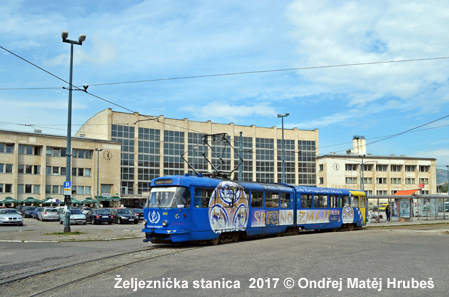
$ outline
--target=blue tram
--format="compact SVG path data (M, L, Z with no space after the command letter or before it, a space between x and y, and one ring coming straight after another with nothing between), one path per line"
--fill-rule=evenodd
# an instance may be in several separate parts
M144 208L145 226L142 230L146 235L145 241L155 243L171 242L208 241L213 244L229 241L236 241L240 238L285 234L298 234L301 229L306 230L340 229L350 230L365 225L366 215L366 192L341 189L295 186L284 184L273 184L246 182L188 175L184 176L170 176L157 178L152 180L149 197Z

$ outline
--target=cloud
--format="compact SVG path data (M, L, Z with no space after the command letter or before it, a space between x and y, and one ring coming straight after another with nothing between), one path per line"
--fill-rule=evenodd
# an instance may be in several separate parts
M436 158L436 166L439 167L446 167L446 165L449 165L449 149L445 148L441 149L429 150L419 151L417 152L412 154L411 156L418 157L427 156L431 156L431 158Z
M449 11L448 4L440 1L428 1L420 3L405 1L302 1L293 1L286 13L290 21L295 27L292 33L292 38L297 41L298 67L336 65L421 58L446 56L449 49L449 42L440 39L449 28L446 21ZM417 99L422 93L431 93L438 90L438 86L446 82L449 76L447 72L449 60L437 60L439 61L414 62L330 68L297 72L305 79L312 84L326 85L331 93L338 87L341 91L360 95L351 97L347 105L369 106L368 104L391 96L411 105L416 109L422 106L429 106L428 102ZM449 102L448 97L438 104L445 104Z
M90 63L96 65L103 65L109 63L117 58L118 53L118 49L112 42L99 38L96 34L88 41L91 43L88 51L78 45L74 45L74 65L80 65L84 63ZM70 63L70 53L68 50L68 53L59 55L46 61L44 61L44 65L52 67L64 65L65 66Z
M209 119L215 121L228 121L236 123L240 123L247 120L243 118L256 117L272 117L277 114L274 108L267 104L258 104L245 106L239 105L233 105L225 104L218 102L211 102L210 104L204 105L199 108L196 106L191 106L180 108L181 111L185 111L190 112L196 117L202 119Z
M319 119L303 122L291 124L287 124L286 126L290 128L292 128L296 127L299 129L317 129L320 127L324 127L339 124L345 123L347 121L362 117L360 116L362 115L355 112L351 113L343 112L345 113L337 113L319 118Z

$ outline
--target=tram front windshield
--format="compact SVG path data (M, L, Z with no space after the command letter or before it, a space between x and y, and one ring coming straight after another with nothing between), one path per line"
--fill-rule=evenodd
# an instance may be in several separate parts
M181 187L158 187L156 188L152 188L149 195L146 205L147 208L181 208L188 207L190 203L190 193L188 189Z

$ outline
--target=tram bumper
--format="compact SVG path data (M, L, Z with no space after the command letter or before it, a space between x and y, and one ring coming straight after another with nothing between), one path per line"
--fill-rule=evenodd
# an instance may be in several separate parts
M160 243L169 243L182 242L191 240L190 235L190 231L186 230L166 230L144 229L142 230L145 234L145 239L143 239L143 242Z

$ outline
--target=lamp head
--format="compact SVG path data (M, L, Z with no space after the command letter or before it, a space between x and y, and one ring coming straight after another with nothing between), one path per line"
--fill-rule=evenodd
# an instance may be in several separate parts
M79 42L81 43L85 41L86 37L86 35L85 34L81 34L79 37Z
M63 31L61 35L61 36L63 40L67 39L68 35L68 31Z

